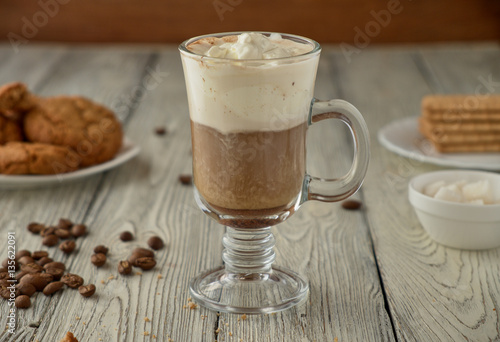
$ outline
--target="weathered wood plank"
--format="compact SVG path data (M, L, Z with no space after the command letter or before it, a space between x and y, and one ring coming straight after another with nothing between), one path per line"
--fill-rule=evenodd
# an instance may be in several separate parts
M479 75L492 75L495 80L500 79L498 68L499 51L497 47L479 49L466 45L435 49L423 49L423 57L411 49L368 49L359 54L351 65L346 62L341 71L345 94L364 111L373 136L371 167L362 192L367 208L366 214L374 242L374 247L398 339L406 341L492 341L500 338L498 334L500 323L497 312L500 293L500 278L498 274L500 255L498 249L480 252L461 251L444 247L432 241L423 230L407 199L407 182L411 177L426 171L440 169L435 166L400 157L382 148L375 139L377 130L393 119L420 114L420 97L431 92L460 93L474 91Z

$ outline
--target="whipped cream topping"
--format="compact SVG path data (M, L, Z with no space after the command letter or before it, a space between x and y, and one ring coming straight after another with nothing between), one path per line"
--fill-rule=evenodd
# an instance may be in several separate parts
M188 46L188 49L198 54L211 57L234 59L271 59L301 55L312 50L312 45L300 43L287 39L283 39L279 33L272 33L269 37L259 33L249 32L243 33L237 36L228 36L220 38L202 39Z
M266 37L260 34L244 33L237 36L231 35L220 38L214 37L205 37L189 45L188 49L197 55L181 53L188 96L190 117L192 121L212 128L224 134L235 132L278 131L292 128L307 121L313 93L319 54L289 59L274 59L270 56L281 56L285 54L302 54L312 49L311 44L304 44L281 38L279 34ZM206 59L199 56L206 56L209 52L213 55L238 56L243 59ZM257 57L258 61L248 56Z

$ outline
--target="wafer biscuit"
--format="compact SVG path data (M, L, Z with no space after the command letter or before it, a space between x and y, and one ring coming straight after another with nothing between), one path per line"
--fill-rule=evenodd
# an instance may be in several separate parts
M446 153L467 152L500 152L500 95L477 96L473 95L433 95L422 98L422 114L419 120L419 130L434 146L440 152Z
M423 130L435 130L440 132L451 133L467 133L490 132L500 132L500 122L490 121L475 121L459 122L435 121L420 117L419 120L419 124Z
M493 112L500 113L500 95L492 94L487 95L431 95L425 96L422 100L422 108L430 112L459 112L463 111L470 112Z

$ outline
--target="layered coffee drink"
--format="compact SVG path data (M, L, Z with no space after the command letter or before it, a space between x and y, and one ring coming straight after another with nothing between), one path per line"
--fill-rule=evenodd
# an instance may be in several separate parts
M261 226L256 220L262 219L262 226L271 223L264 219L288 211L297 203L302 189L305 172L305 150L307 122L313 91L318 58L299 58L313 49L312 45L285 39L278 35L265 36L259 33L244 33L237 36L208 37L197 40L186 47L194 54L183 56L183 61L189 104L191 123L194 183L200 199L209 211L215 212L218 217L230 217L234 219L222 223L234 226L245 226L244 219L254 220L249 226ZM299 56L293 59L283 58L291 56Z

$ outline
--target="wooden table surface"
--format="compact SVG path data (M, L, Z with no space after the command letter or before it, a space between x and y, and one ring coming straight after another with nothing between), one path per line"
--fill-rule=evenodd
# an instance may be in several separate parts
M178 183L179 173L190 173L191 164L188 110L183 74L176 46L70 46L29 44L16 53L8 44L0 45L0 83L19 80L26 82L32 91L40 95L73 94L85 95L114 109L123 123L126 136L141 148L140 156L120 167L76 182L40 189L0 191L0 257L7 257L7 232L16 231L16 249L48 250L54 259L66 262L70 271L82 275L87 283L96 283L97 294L87 300L69 288L49 298L36 293L31 309L17 311L17 325L14 336L5 331L0 334L0 341L58 341L69 330L81 341L339 341L500 341L500 249L477 252L446 248L431 240L420 225L407 199L407 183L411 177L440 167L401 157L383 148L377 140L377 132L382 126L395 119L419 115L421 96L432 93L472 93L486 79L492 92L500 93L500 48L497 43L447 45L368 47L347 58L338 47L326 47L322 53L316 88L317 98L342 98L351 102L363 113L371 133L371 162L363 187L354 197L365 204L362 211L344 211L339 204L308 202L289 220L275 228L277 265L287 266L309 278L310 294L306 303L281 313L246 317L188 308L188 281L201 271L221 264L221 238L225 230L201 212L194 202L192 188ZM321 176L340 176L348 170L352 157L352 148L347 130L339 123L331 122L311 129L308 139L308 166L311 173ZM26 225L33 221L54 225L62 217L86 224L90 234L77 240L77 251L67 257L57 248L42 247L40 238L26 231ZM154 270L126 277L119 275L116 268L118 261L126 258L133 246L144 246L151 235L160 235L168 245L157 256L158 264ZM105 243L110 249L107 265L98 269L89 262L93 247ZM6 325L8 308L6 301L0 301L0 325ZM137 239L127 243L120 241L119 234L125 230L133 231ZM169 133L160 137L153 132L157 126L165 126Z

